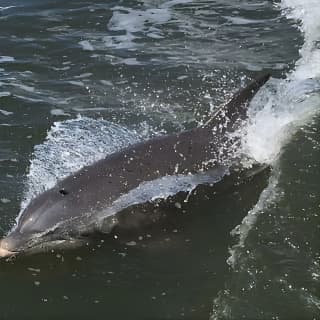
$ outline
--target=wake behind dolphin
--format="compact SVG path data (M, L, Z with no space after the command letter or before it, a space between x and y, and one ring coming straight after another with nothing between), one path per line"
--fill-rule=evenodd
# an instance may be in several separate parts
M177 192L175 187L170 192L170 186L178 184L180 191L190 191L199 184L214 184L232 171L241 170L240 160L230 151L240 140L230 135L246 120L248 103L259 89L268 79L270 75L264 75L252 82L249 86L237 93L230 102L218 110L211 120L203 126L187 131L176 134L159 137L132 145L110 155L82 169L58 182L55 186L34 198L19 217L15 228L0 242L0 256L4 257L19 253L43 250L49 247L72 244L81 240L82 236L98 231L103 232L110 232L118 223L117 214L130 206L154 200L156 198L165 198ZM157 188L159 192L155 194L145 193L151 186Z

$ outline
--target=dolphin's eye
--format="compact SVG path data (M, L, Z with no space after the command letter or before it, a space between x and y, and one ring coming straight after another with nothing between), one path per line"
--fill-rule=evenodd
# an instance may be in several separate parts
M69 192L64 189L60 189L59 192L60 194L64 195L64 196L69 194Z

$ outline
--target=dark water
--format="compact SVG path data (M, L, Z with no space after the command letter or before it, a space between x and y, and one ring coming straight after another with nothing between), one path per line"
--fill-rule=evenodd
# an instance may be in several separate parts
M0 228L2 236L12 227L24 198L49 187L53 180L63 176L68 163L75 165L70 171L117 145L132 141L131 131L143 138L165 132L175 132L194 127L207 120L210 112L261 71L270 71L274 78L253 104L250 124L247 132L243 133L247 153L257 160L271 164L274 168L270 174L263 173L235 188L227 184L202 190L180 209L169 203L164 209L172 218L164 224L116 239L109 237L98 239L94 245L66 252L55 252L21 258L0 264L0 319L68 319L72 318L149 319L247 319L320 319L319 140L319 65L320 8L317 1L292 0L279 3L268 1L186 1L164 1L160 0L91 2L87 1L1 1L0 5ZM110 142L101 128L109 125L104 120L115 123L129 131L117 131ZM229 234L238 225L239 235L234 237Z

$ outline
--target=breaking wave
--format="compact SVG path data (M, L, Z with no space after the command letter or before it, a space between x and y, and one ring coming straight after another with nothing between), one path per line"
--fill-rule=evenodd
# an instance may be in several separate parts
M282 178L281 156L288 142L319 113L320 99L320 51L318 46L320 38L320 2L316 0L282 0L280 7L284 15L289 19L294 19L304 36L305 41L300 50L300 58L296 63L294 70L288 73L285 79L271 79L256 96L250 105L249 123L241 130L242 140L242 152L250 158L262 163L270 164L273 169L267 188L261 193L259 201L238 226L232 231L232 235L237 235L238 239L237 244L231 248L228 262L234 272L230 280L214 301L213 313L211 319L233 319L241 314L242 317L260 317L266 316L263 309L250 304L250 292L258 291L259 268L254 265L253 261L257 259L258 249L253 253L247 240L258 220L260 215L267 214L273 210L281 210L281 200L284 194L284 186L278 183ZM308 308L311 313L319 307L318 299L312 294L304 291L302 303L300 291L296 293L301 304L306 303ZM286 291L289 296L294 291L287 273L286 277L279 282L287 284ZM276 307L268 315L277 314ZM235 287L243 287L241 292ZM314 265L315 261L311 261L309 265Z

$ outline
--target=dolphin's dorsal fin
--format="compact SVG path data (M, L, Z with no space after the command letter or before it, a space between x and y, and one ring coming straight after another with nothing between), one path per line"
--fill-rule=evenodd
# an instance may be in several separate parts
M256 78L250 82L248 86L240 90L235 94L231 100L216 110L212 117L202 126L209 128L215 126L217 121L219 122L222 120L221 117L224 117L231 121L229 123L235 123L239 119L246 119L247 107L254 96L257 92L269 79L271 75L268 73L264 73Z

